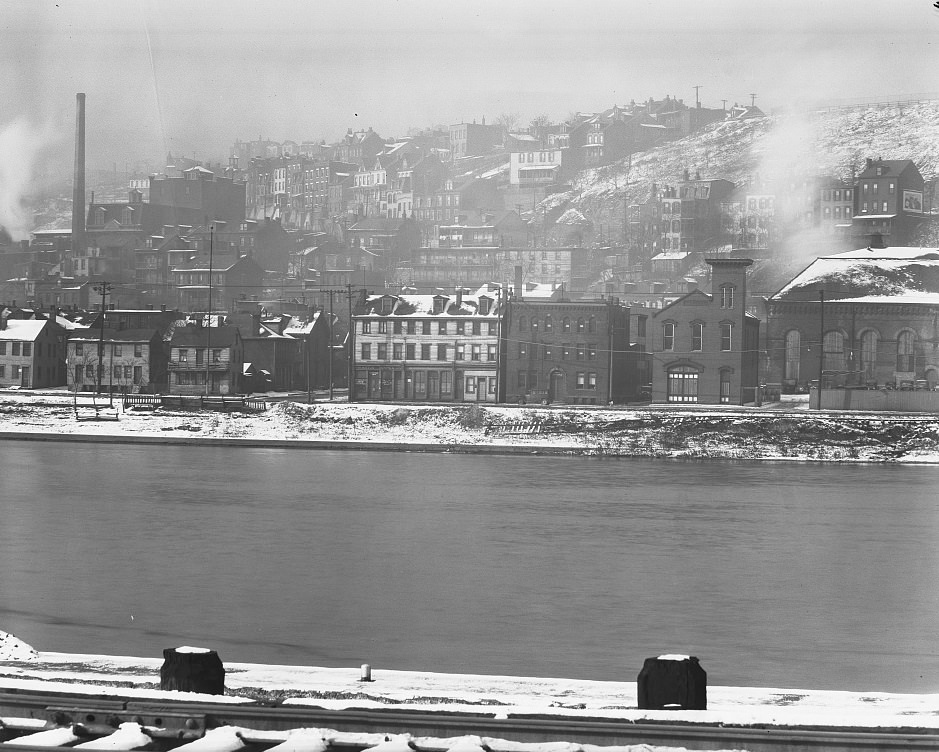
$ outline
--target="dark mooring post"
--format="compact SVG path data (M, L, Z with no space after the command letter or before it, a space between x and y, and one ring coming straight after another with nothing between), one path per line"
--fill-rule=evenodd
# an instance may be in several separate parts
M224 694L224 667L216 651L203 648L185 646L163 650L164 662L160 670L161 682L160 690L169 690L193 692L218 695Z

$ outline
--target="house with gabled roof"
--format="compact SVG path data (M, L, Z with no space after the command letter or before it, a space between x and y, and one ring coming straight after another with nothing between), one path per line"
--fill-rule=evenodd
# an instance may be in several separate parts
M38 317L29 319L11 318L11 309L3 308L0 312L0 387L12 387L33 388L59 386L65 383L65 374L63 366L65 354L65 329L54 320Z
M760 320L746 311L747 290L746 285L747 269L754 261L742 258L705 259L711 269L711 294L695 289L653 314L650 324L652 328L652 401L685 404L744 404L758 400L759 370L759 340Z
M187 325L175 329L169 342L170 353L167 365L168 377L168 392L172 394L199 394L224 395L240 393L242 389L244 354L240 333L236 326L213 326Z

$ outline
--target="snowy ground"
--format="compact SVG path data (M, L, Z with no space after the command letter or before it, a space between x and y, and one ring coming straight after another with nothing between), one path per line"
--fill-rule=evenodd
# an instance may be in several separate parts
M759 409L724 406L679 409L663 406L644 408L534 407L466 405L388 405L277 401L262 413L191 412L161 408L155 412L124 411L117 399L114 409L101 412L118 420L78 421L71 394L8 392L0 394L0 430L9 435L32 433L51 438L64 434L182 439L224 439L327 442L413 446L421 444L457 450L479 447L571 452L600 456L626 456L887 462L939 462L939 416L907 414L820 413L807 410L805 401L781 403ZM77 409L79 418L94 416L90 397L83 396Z
M159 691L159 670L163 659L39 652L30 660L8 661L0 651L0 689L59 691L156 699L180 699L242 703L254 698L279 701L292 705L313 705L327 709L380 708L461 711L506 716L516 714L542 714L581 718L603 718L753 725L907 728L939 729L939 695L896 694L709 686L707 711L654 711L637 709L636 683L391 671L372 666L370 683L360 682L361 669L226 663L226 697Z

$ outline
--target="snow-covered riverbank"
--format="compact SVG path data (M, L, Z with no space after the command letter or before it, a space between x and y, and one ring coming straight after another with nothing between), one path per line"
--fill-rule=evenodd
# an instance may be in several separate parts
M380 405L368 404L275 402L263 413L192 412L162 408L154 412L125 411L119 406L112 411L117 420L77 420L71 396L64 394L7 393L0 395L0 430L10 436L30 434L51 439L64 435L174 440L227 439L291 442L356 442L364 445L414 447L420 445L462 451L480 448L580 453L601 456L939 463L939 416L892 414L820 413L803 409L776 410L730 407L679 409L669 407L629 408L527 407L487 405ZM86 396L77 411L82 418L94 415Z

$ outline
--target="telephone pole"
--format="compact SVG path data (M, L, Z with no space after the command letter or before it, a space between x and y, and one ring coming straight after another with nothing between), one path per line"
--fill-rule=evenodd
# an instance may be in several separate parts
M100 392L103 385L103 371L104 337L105 314L107 307L107 295L113 290L113 285L103 280L92 288L101 294L101 314L99 332L97 376L96 392ZM109 393L109 406L113 406L113 395Z
M331 403L334 397L333 390L333 299L334 293L339 292L330 288L328 291L329 304L328 335L328 370L329 392L329 399Z
M347 401L350 403L354 401L354 345L355 323L353 317L353 295L351 282L347 284L348 315L349 319L347 341Z
M699 90L699 89L703 87L700 85L696 85L691 88L694 88L696 92L696 107L700 107Z
M211 395L211 374L210 370L211 352L210 348L212 319L211 313L212 307L212 287L213 265L214 237L214 224L210 224L209 266L208 279L208 311L206 325L206 350L205 354L206 364L206 395Z

